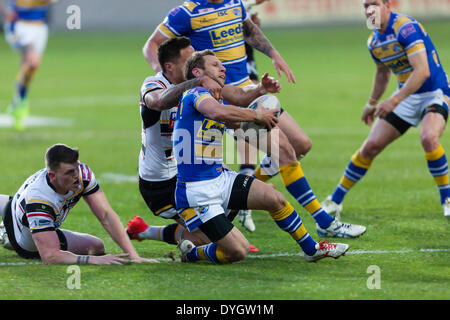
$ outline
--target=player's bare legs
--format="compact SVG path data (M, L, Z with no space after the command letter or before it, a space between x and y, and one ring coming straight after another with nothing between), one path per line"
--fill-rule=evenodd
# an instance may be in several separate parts
M433 112L427 112L423 119L420 133L421 143L425 152L425 157L427 161L428 168L436 183L440 194L440 201L443 208L445 218L446 217L450 217L450 202L449 191L450 187L449 182L448 167L448 163L445 152L439 140L445 129L446 123L443 116L439 113Z
M94 236L88 234L82 233L66 230L61 230L66 238L67 242L67 251L80 255L105 255L105 248L102 240Z
M437 113L432 113L430 112L425 115L422 121L420 133L421 143L425 152L428 153L433 152L437 148L438 148L440 144L439 140L443 133L447 124L441 114Z
M302 207L309 212L316 222L318 235L325 237L336 237L353 238L358 237L363 234L367 229L363 226L350 224L342 222L332 216L322 207L308 183L299 161L297 160L296 153L285 133L277 127L270 132L268 139L275 143L269 143L268 155L269 153L272 159L279 168L280 175L286 188ZM262 175L263 170L255 171L255 176L262 181L267 181L270 175Z
M291 144L295 151L296 157L298 159L305 156L310 150L312 146L312 143L310 139L288 112L284 111L279 118L278 126L288 138L289 143Z
M390 124L386 120L378 118L375 122L370 132L368 138L364 142L359 152L360 152L361 156L367 159L372 160L391 143L395 140L401 136L401 133Z
M31 45L30 45L23 48L22 47L20 69L17 78L17 91L9 108L8 111L15 119L14 127L18 130L23 130L24 128L23 120L29 113L29 106L27 100L28 89L35 74L41 63L41 54Z
M367 138L363 143L361 148L352 156L351 160L332 195L328 196L322 205L329 213L334 214L339 220L342 209L342 201L347 193L367 172L376 156L382 152L386 147L402 135L400 132L384 119L377 118Z

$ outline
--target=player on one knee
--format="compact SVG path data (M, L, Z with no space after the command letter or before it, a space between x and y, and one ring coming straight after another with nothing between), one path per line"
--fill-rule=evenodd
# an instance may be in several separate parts
M195 246L188 240L184 240L180 246L183 261L193 262L203 260L221 264L244 260L249 250L249 243L242 233L231 223L227 216L231 210L246 209L267 210L279 228L290 234L303 250L307 261L314 261L326 257L338 258L348 250L348 245L344 244L316 243L309 235L296 211L285 199L283 195L271 186L249 176L225 169L222 164L222 137L226 126L234 128L242 121L255 121L265 125L270 130L279 122L275 115L279 110L269 110L259 106L256 110L221 104L206 88L196 87L184 93L177 114L174 130L174 150L178 168L176 194L177 211L189 231L199 231L207 236L213 243L202 246ZM186 63L185 74L186 79L193 79L207 75L220 83L225 83L225 69L211 50L205 50L194 54Z

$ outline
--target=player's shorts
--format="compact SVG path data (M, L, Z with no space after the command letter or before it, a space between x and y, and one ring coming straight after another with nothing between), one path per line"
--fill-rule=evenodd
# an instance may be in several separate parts
M7 41L13 49L21 51L30 46L34 47L37 52L42 55L46 47L48 36L48 27L46 23L38 21L36 22L30 22L22 20L20 20L10 23L5 23L5 36Z
M217 216L222 214L229 215L231 210L247 209L247 201L250 187L254 179L253 177L241 174L228 170L224 170L221 175L216 178L210 180L191 182L177 182L176 195L177 210L180 217L189 231L194 231L202 225Z
M12 198L6 206L3 220L10 244L17 254L23 258L27 259L40 258L38 250L32 238L32 235L28 227L23 226L20 231L18 224L12 214L11 208ZM60 244L60 249L67 252L67 240L64 234L60 229L56 229Z
M175 175L172 179L163 181L148 181L143 179L139 177L139 189L142 196L147 205L154 215L160 217L168 219L177 219L178 215L176 210L175 197L175 192L177 180Z
M417 127L427 112L436 112L442 114L445 120L447 120L449 109L449 98L445 96L442 90L439 89L431 92L420 93L411 95L402 101L392 112L393 114L387 116L386 120L399 130L402 134L411 126ZM399 91L397 90L393 95L394 95Z

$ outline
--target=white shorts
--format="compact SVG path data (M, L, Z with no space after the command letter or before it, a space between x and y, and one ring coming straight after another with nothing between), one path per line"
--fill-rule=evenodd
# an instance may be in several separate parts
M439 89L435 91L415 94L411 95L402 101L393 111L398 117L415 127L419 124L422 119L424 111L428 106L435 105L439 105L444 107L448 113L449 108L448 101L449 98L444 96L443 90ZM392 94L395 95L398 91L398 89Z
M217 178L209 180L192 182L178 182L176 192L177 211L180 217L189 231L194 231L202 224L218 215L223 214L228 215L230 211L227 207L229 202L235 179L239 174L233 171L225 170Z
M29 46L32 46L38 53L42 55L46 47L48 36L48 28L47 24L39 22L28 22L21 20L14 22L5 24L5 36L7 41L12 48L20 51Z

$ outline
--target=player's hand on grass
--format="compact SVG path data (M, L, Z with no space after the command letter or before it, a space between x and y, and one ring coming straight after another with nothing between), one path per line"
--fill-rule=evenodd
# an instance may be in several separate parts
M214 98L218 101L222 99L222 89L223 87L215 80L206 75L204 75L200 78L200 82L199 85L205 88L211 92Z
M99 265L105 265L116 264L121 265L130 263L130 260L126 258L130 255L126 253L122 253L124 254L108 254L100 256L91 256L90 264Z
M277 51L273 51L272 58L273 64L276 70L279 77L283 76L282 75L282 72L284 72L287 78L290 83L296 83L296 80L294 75L292 71L288 65Z
M158 260L154 259L150 259L139 257L129 260L133 263L161 263Z
M269 77L269 73L267 72L266 72L261 79L261 81L260 83L263 89L268 92L271 93L279 93L281 90L281 86L280 82L272 77Z

